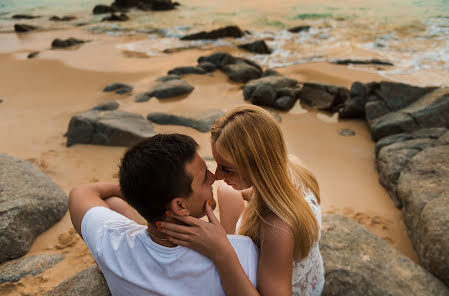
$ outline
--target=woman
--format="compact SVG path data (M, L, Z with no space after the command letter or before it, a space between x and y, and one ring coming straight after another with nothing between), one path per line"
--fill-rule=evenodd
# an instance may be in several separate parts
M175 217L190 226L161 223L160 230L165 233L171 242L192 248L213 260L218 268L225 291L228 295L302 295L320 295L324 284L324 271L318 243L320 235L321 215L319 205L319 188L316 180L308 170L289 159L280 126L268 112L258 106L245 105L233 109L217 120L211 131L211 140L213 156L217 163L216 178L223 180L237 190L242 190L241 194L221 186L218 191L219 209L224 211L220 216L228 232L232 232L242 206L242 197L249 201L237 225L237 233L251 238L260 249L256 291L244 274L238 260L225 236L225 230L215 217L209 205L205 205L210 223L189 217Z

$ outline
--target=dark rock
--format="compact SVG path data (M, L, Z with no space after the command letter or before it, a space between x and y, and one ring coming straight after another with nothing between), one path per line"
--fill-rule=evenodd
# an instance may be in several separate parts
M449 236L447 235L449 228L449 145L441 145L425 149L410 159L406 166L402 171L398 181L397 192L399 197L403 203L403 218L413 245L420 259L421 265L449 285Z
M117 93L118 94L127 94L133 91L133 87L127 84L121 83L112 83L114 84L107 85L103 90L103 92L111 92L113 91Z
M156 11L163 11L175 9L175 7L181 5L177 2L173 2L170 0L152 0L151 3L151 10Z
M259 83L254 90L251 95L250 99L252 104L264 106L272 106L276 98L276 92L270 84Z
M373 96L370 96L365 104L365 118L368 123L390 112L390 110L385 102L381 100L377 100L377 98Z
M91 110L73 116L70 121L67 134L67 147L78 143L85 144L91 144L111 146L131 146L144 139L154 135L154 131L152 125L143 117L139 115L123 111L103 111Z
M240 28L236 26L226 26L228 27L221 28L207 32L203 31L195 34L187 35L181 38L181 40L193 40L212 39L227 38L225 37L239 38L243 36L244 35Z
M4 102L3 101L3 99L0 99L0 103Z
M296 97L288 96L280 96L279 98L278 96L272 105L272 107L278 110L285 111L287 111L291 109L295 103L296 103L297 99Z
M259 40L254 42L240 45L238 45L238 47L247 51L256 53L261 54L271 54L272 50L267 46L264 40Z
M369 92L369 88L366 85L359 82L355 82L352 86L350 92L350 96L345 102L343 106L339 111L339 118L365 118L365 105L367 100L367 96Z
M8 261L0 265L0 284L7 282L17 282L22 278L29 275L34 276L41 273L46 270L52 267L64 259L63 255L56 254L50 255L43 255L24 257L17 259Z
M0 154L0 250L0 263L12 259L22 256L28 251L36 237L52 226L64 216L67 210L67 198L64 192L45 174L39 171L29 163L12 157L5 154Z
M203 69L207 72L212 72L216 70L217 68L218 67L214 64L206 61L203 62L198 64L198 68L199 67Z
M135 8L145 11L151 10L158 11L169 10L174 9L180 4L178 3L174 3L170 0L116 0L112 3L112 7L116 7L122 10L124 9Z
M53 16L48 19L51 21L55 21L59 22L70 21L77 19L75 16L65 16L61 17L55 16Z
M186 66L184 67L178 67L173 69L169 71L168 72L169 75L177 75L196 74L200 74L200 75L208 73L201 67L196 67Z
M299 94L300 101L301 105L320 110L334 112L338 110L350 96L349 92L350 91L342 87L312 83L305 83Z
M85 43L85 41L76 39L74 38L69 38L65 40L58 39L54 39L51 45L53 49L54 48L66 48L78 45Z
M416 295L449 295L449 289L440 281L410 259L399 252L393 247L361 225L345 217L337 215L324 215L322 222L322 236L320 242L320 249L323 259L325 271L325 283L322 295L343 295L347 296L366 295L376 296L393 295L401 296Z
M41 52L38 51L34 51L36 52L32 52L27 55L27 58L30 59L35 57Z
M181 80L182 78L181 76L173 74L165 76L164 76L157 79L156 81L167 82L165 81L176 80Z
M217 119L225 113L221 110L215 110L209 110L192 114L191 113L184 115L175 115L166 113L156 112L150 113L147 117L147 119L155 123L165 125L178 125L190 127L195 129L201 132L208 132Z
M31 19L40 18L40 16L36 16L23 14L17 14L15 15L14 16L13 14L12 19Z
M198 63L200 64L206 62L212 63L213 64L219 69L223 69L224 66L229 64L233 64L236 62L236 58L235 58L231 55L227 53L218 52L208 56L203 56L198 59Z
M182 80L170 80L163 83L157 86L146 94L151 97L155 96L159 99L169 98L173 97L186 95L191 93L195 88L185 81L181 79Z
M334 63L340 65L347 65L351 64L362 65L374 65L389 66L393 66L394 64L390 62L386 61L382 61L377 59L365 60L356 60L348 59L344 59L342 60L337 60L332 63Z
M296 80L288 78L288 77L276 75L271 75L273 76L269 76L254 80L253 80L249 82L244 86L243 93L244 99L247 100L251 99L251 96L253 92L259 84L267 84L269 85L276 91L283 88L294 88L296 87L298 83Z
M15 24L14 27L15 32L19 32L20 33L32 31L38 29L38 27L36 26L24 24Z
M449 145L449 132L446 132L446 133L439 137L436 143L434 144L437 145ZM1 103L1 99L0 101Z
M223 67L223 72L227 75L229 79L236 82L245 83L251 80L255 79L260 78L262 72L257 68L244 62L241 62L233 64L229 64Z
M339 129L338 132L339 135L348 137L351 136L355 136L355 134L356 134L354 130L350 129Z
M111 100L109 101L108 101L101 103L94 107L89 110L107 111L111 111L115 110L119 108L119 103L115 101Z
M117 12L117 9L115 7L103 5L96 5L93 10L93 14L95 15L100 14L112 13Z
M168 54L180 52L185 50L196 49L202 48L200 46L192 45L188 46L184 46L171 48L167 48L162 51L163 52Z
M135 102L138 102L139 103L148 101L151 97L145 93L140 93L135 96Z
M305 31L309 31L311 27L307 25L300 25L302 26L298 26L288 29L289 32L293 33L297 33Z
M278 72L272 69L267 69L264 73L263 71L262 77L265 77L275 75L281 75Z
M121 15L114 14L116 13L111 13L111 15L107 17L105 17L100 21L128 21L129 19L129 17L124 13L119 14Z
M111 294L106 281L103 276L94 265L76 274L72 277L66 280L61 283L55 288L46 294L46 296L77 296L81 295L110 296Z

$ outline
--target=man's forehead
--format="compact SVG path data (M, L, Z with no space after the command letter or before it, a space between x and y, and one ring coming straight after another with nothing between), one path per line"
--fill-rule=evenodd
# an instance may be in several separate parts
M195 179L203 179L206 166L204 159L196 152L194 159L192 161L188 163L186 167L189 172L194 178Z

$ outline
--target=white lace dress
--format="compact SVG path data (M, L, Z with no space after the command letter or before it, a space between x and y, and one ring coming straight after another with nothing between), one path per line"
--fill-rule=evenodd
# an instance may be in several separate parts
M304 259L300 261L293 261L292 278L292 296L310 296L321 295L324 287L324 268L322 258L319 249L319 242L317 241L313 246L309 255ZM309 190L305 198L312 210L317 220L319 228L319 239L321 236L321 210L316 198L312 192ZM236 225L236 234L241 224L241 216Z

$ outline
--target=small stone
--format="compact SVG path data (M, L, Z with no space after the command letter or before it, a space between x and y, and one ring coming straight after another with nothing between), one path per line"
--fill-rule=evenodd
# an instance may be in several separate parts
M30 59L35 57L41 52L37 51L34 51L36 52L30 52L32 53L28 54L27 58Z
M256 53L261 54L271 54L272 50L268 47L264 40L259 40L254 42L246 44L238 45L238 47L247 51Z
M305 31L309 31L311 27L312 26L306 25L300 25L302 26L298 26L288 29L289 32L293 33L297 33Z
M48 19L51 21L60 21L58 22L65 21L71 21L76 19L76 17L72 16L65 16L61 17L55 16L53 16Z
M52 45L51 43L52 48L66 48L85 43L85 41L76 39L74 38L69 38L65 40L60 39L56 38L58 39L53 40Z
M22 24L15 24L14 27L15 32L21 33L26 32L32 31L37 29L39 27L30 25Z
M128 21L129 19L129 17L124 13L120 13L122 14L118 15L114 13L113 12L110 16L106 17L105 17L101 20L102 22L105 21Z
M135 96L135 102L138 102L139 103L148 101L151 97L148 94L144 93L140 93Z
M112 111L118 109L119 105L119 103L115 101L111 100L109 101L108 101L101 103L94 107L89 110L107 111Z
M121 83L114 83L107 86L103 89L103 92L110 92L114 91L118 94L127 94L133 91L133 87L127 84Z
M36 16L23 14L17 14L15 15L14 16L13 14L12 19L31 19L40 18L40 16Z
M356 132L350 129L346 129L346 128L344 129L339 129L338 132L339 135L347 137L350 136L355 136Z

